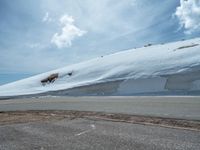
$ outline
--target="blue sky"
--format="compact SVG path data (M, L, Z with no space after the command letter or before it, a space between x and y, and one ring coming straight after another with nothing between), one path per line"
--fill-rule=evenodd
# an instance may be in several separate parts
M154 44L198 37L200 34L200 0L111 0L24 0L0 0L0 84L2 84L47 71L96 57L136 47L140 47L148 43Z

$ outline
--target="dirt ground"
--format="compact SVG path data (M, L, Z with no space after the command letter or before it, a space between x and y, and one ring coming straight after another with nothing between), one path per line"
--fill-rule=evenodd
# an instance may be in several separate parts
M166 118L159 117L145 116L132 115L124 114L107 113L101 112L80 111L61 111L52 110L48 111L16 111L4 112L0 112L0 125L4 125L20 123L35 122L41 121L45 121L60 120L68 118L69 119L85 118L87 119L99 121L97 120L103 120L115 122L123 122L135 124L152 125L156 126L160 126L170 128L174 128L191 130L195 130L200 131L200 121L196 120L186 120L182 119Z

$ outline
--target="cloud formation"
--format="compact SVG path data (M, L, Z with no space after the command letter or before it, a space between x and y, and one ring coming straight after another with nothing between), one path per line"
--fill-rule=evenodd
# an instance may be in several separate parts
M50 17L48 12L47 11L44 17L43 16L42 22L51 22L52 20L52 18Z
M48 71L54 69L100 56L109 54L134 47L139 47L148 43L163 43L178 40L183 38L186 39L199 36L199 32L193 32L190 34L185 34L183 29L178 32L174 32L179 25L176 20L171 18L171 15L175 13L177 7L180 7L180 0L155 0L154 2L147 0L127 0L123 1L109 0L51 0L35 0L31 1L21 0L16 1L0 0L0 19L0 72L5 73L13 72L22 73L39 73ZM54 47L69 47L71 44L70 51L62 49L56 51ZM71 14L69 16L63 14ZM48 22L49 19L53 21ZM86 34L87 30L87 36L83 36ZM69 32L69 28L72 28Z
M190 34L195 31L200 31L200 0L180 0L180 6L177 7L175 14L178 17L180 24L182 28L186 29L186 32L184 33Z
M86 31L80 29L74 25L74 18L71 16L67 15L63 15L60 19L60 23L62 26L62 31L59 35L59 33L55 33L53 36L51 40L51 43L55 44L58 48L70 47L72 45L72 41L77 37L79 37L83 36L86 32Z

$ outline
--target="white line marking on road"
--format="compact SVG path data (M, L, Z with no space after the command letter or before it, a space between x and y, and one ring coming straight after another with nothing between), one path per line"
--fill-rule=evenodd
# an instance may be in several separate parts
M77 134L75 134L75 136L79 136L89 132L91 132L91 131L96 129L96 126L93 124L90 125L90 127L92 128L85 131L81 132Z

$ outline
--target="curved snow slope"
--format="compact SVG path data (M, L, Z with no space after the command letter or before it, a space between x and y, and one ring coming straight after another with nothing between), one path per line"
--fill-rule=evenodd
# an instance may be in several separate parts
M55 70L11 83L0 86L0 96L6 96L23 95L41 93L52 91L57 91L62 94L61 90L64 94L83 95L105 93L113 95L120 95L157 92L174 91L200 91L200 38L190 40L171 43L160 45L155 45L124 51L76 64L67 66L63 68ZM55 82L44 85L40 81L55 73L58 73L58 77ZM68 74L72 72L72 76Z

